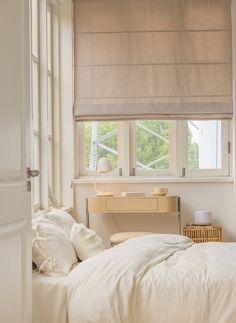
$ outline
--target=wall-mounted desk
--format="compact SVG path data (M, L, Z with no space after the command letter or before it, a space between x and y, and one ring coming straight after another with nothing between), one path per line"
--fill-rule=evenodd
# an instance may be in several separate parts
M181 234L181 222L180 201L180 197L176 196L166 196L162 197L160 196L154 197L156 196L130 197L117 196L107 197L97 197L95 196L87 198L86 205L86 224L88 228L90 224L89 217L89 213L158 213L175 213L178 217L178 233Z

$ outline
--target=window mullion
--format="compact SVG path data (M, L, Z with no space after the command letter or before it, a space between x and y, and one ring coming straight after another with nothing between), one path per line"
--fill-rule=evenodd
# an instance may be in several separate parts
M230 130L229 121L222 121L222 126L221 143L222 149L221 156L221 160L223 172L228 175L230 174L230 170L231 152L229 149L229 143L231 147L230 138Z
M75 162L76 167L75 176L78 178L82 173L84 176L85 172L85 167L86 153L85 128L85 124L81 122L77 122L76 124L75 122L75 148L76 164Z
M136 137L136 121L130 121L129 124L129 131L130 135L129 139L130 151L130 157L129 174L130 176L134 176L136 171L137 152Z
M118 157L119 155L118 164L118 168L122 168L122 176L127 177L129 176L130 168L130 154L127 152L130 152L130 129L129 131L130 122L128 121L123 121L125 122L120 122L118 126Z
M183 120L179 120L178 122L177 120L177 135L176 139L178 142L177 147L178 147L176 152L177 156L177 176L183 177L183 169L185 169L184 173L186 174L187 173L188 163L188 138L187 125L187 121Z
M176 121L171 121L170 124L170 133L169 137L170 141L170 159L169 157L170 166L171 176L176 176Z
M48 208L48 127L46 126L48 121L48 113L47 109L48 101L47 72L47 5L46 0L42 0L39 2L40 6L40 153L41 151L40 160L41 169L40 206L43 210Z
M53 170L53 184L54 194L55 198L60 205L61 203L61 186L60 182L61 166L60 155L61 151L60 146L61 141L60 134L60 96L59 75L60 77L59 58L60 51L59 42L59 24L58 5L54 4L52 8L53 8L52 13L52 99L53 107L52 111L53 125Z
M229 149L231 149L227 151L228 155L227 154L228 158L228 175L234 176L233 171L233 155L234 157L233 142L232 127L232 123L229 121L227 122L228 130L227 128L228 139Z

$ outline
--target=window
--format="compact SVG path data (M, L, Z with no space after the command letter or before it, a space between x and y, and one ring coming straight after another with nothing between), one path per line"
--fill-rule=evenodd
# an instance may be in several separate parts
M102 157L106 157L111 160L114 169L119 169L119 175L130 176L155 176L192 177L225 176L229 175L230 158L228 149L229 145L229 140L230 122L215 120L201 121L197 120L181 121L151 120L137 120L139 121L111 122L93 122L79 123L78 127L79 131L78 135L79 139L79 175L90 175L95 169L97 160ZM122 171L118 168L122 166Z
M112 165L114 171L113 174L117 171L119 162L118 157L118 142L119 122L84 122L81 131L81 139L83 138L85 145L82 145L82 150L84 151L83 158L81 158L81 171L84 175L92 173L95 171L97 162L100 158L105 157L111 161Z
M53 7L50 1L42 0L32 0L32 94L33 142L33 167L40 170L40 176L32 180L33 186L33 199L34 209L47 208L49 204L49 191L53 191L54 187L54 161L53 146L54 142L53 133L53 59L55 54L53 52L53 32L52 28L53 18ZM45 192L47 192L46 196L42 196Z
M32 113L33 123L32 121L33 127L33 146L32 148L33 154L32 158L33 162L33 169L40 169L40 125L39 102L39 5L38 0L32 0ZM32 178L33 201L35 209L39 208L40 198L40 177Z
M107 158L112 162L113 169L117 169L118 165L118 130L117 123L113 122L93 122L85 124L86 149L86 169L91 170L95 170L96 166L96 161L103 157Z
M229 143L229 122L216 120L212 120L208 121L189 121L184 124L185 130L185 138L187 138L187 142L185 155L187 156L186 169L189 176L196 176L199 174L211 176L229 175L229 159L228 157L229 153L228 149Z
M46 35L47 41L47 104L48 126L48 183L50 190L53 190L53 121L53 103L52 99L53 95L52 90L52 79L53 75L52 70L52 13L51 4L48 4L47 9L47 31Z
M150 174L154 172L161 174L170 174L171 164L171 122L167 121L140 120L135 123L136 126L135 129L136 136L135 141L136 149L135 159L136 163L135 164L136 174Z

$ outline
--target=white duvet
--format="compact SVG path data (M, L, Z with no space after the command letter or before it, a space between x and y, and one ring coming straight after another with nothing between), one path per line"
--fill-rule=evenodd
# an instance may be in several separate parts
M192 244L188 238L176 235L154 235L131 239L122 244L108 250L79 264L69 275L54 282L51 287L51 297L47 297L47 301L41 308L41 314L34 313L34 323L150 323L236 323L236 243L220 243ZM45 296L47 284L37 283L37 279L33 283L34 289L33 298L38 301L34 305L39 305L40 298L38 293L39 289ZM56 312L57 319L52 318ZM42 316L49 312L47 317Z

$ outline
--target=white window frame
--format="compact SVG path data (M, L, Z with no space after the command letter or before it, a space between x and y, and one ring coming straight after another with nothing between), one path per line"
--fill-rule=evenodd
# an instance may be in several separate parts
M47 0L46 20L47 18L47 31L46 35L47 43L47 104L48 126L48 181L48 185L53 192L54 186L54 159L53 146L54 142L53 133L53 36L52 32L53 26L53 21L52 4ZM50 96L50 101L49 99Z
M136 122L138 121L130 121L131 130L130 132L131 154L131 175L134 176L147 176L145 177L152 176L173 176L175 172L175 159L174 159L176 148L176 143L173 138L176 138L176 123L172 121L170 121L170 152L169 165L170 165L169 169L155 170L149 170L139 169L135 166L137 166L137 159L136 142L137 144L136 137Z
M118 163L119 167L122 171L105 174L101 175L104 177L110 177L119 176L137 178L148 177L167 178L179 178L183 177L188 178L208 178L229 177L230 173L231 155L228 149L231 138L231 125L230 121L222 120L222 169L188 169L188 148L187 143L188 139L187 134L187 121L171 121L170 136L170 170L136 170L136 126L135 121L129 121L119 122L118 133ZM76 124L75 139L76 146L75 153L77 157L76 164L76 177L93 176L95 175L95 171L86 170L85 163L85 138L84 123L80 122ZM183 174L183 169L185 170L185 174Z
M32 69L31 67L32 75L31 79L32 81L32 121L33 127L32 154L33 168L40 168L40 123L39 90L40 75L39 52L39 0L35 0L34 6L32 2L32 20L31 26L32 24L32 30L31 34L32 38L32 50L31 59ZM32 187L33 209L35 210L39 209L40 201L40 186L41 184L40 177L32 179ZM36 67L36 75L34 75L34 67ZM36 90L34 82L38 83ZM37 121L37 125L35 128L35 118ZM34 105L37 105L37 110L36 110ZM35 146L35 140L38 143ZM36 12L33 12L34 8ZM36 155L37 157L38 160L36 160ZM34 53L34 49L36 50Z
M38 147L37 151L33 142L33 148L34 156L32 156L33 165L35 165L34 157L38 154L39 162L38 167L40 171L40 176L37 180L39 181L38 195L36 200L33 203L35 212L39 209L46 209L50 206L49 197L49 182L51 182L50 190L54 189L54 118L54 85L53 80L54 76L53 72L54 62L54 47L53 36L54 28L53 30L54 17L59 18L54 13L54 8L56 9L58 5L54 5L48 0L36 0L37 6L37 28L33 29L34 25L32 20L32 37L36 37L38 54L34 55L32 50L32 69L34 64L37 64L38 90L38 103L39 107L37 116L38 120L38 129L33 129L33 137L38 139ZM32 102L34 98L34 93L32 90ZM35 189L33 184L33 196L35 196L34 190ZM50 15L50 20L48 23L48 15ZM50 37L48 37L48 28L50 33ZM59 57L59 51L55 54ZM32 12L32 18L33 20L33 10ZM32 46L34 43L32 39ZM51 159L51 166L49 164ZM57 33L56 37L59 37ZM32 121L34 125L34 119ZM51 148L49 153L49 147ZM49 159L49 154L51 155Z
M231 129L230 122L222 119L221 123L222 123L221 146L222 151L221 152L221 161L222 167L219 169L188 169L188 138L187 134L188 128L187 121L182 121L180 125L183 139L182 144L182 166L185 170L185 177L192 177L190 178L199 177L207 177L230 176L230 164L231 160L230 155L230 150L229 146L230 146Z
M75 124L75 132L76 136L75 145L75 150L77 158L76 159L76 177L83 176L93 176L97 175L95 170L90 170L86 168L86 154L85 133L85 122L80 122ZM121 164L120 151L122 148L121 140L123 127L122 122L117 122L118 128L117 139L118 137L118 163L117 161L118 166L117 169L107 173L98 174L98 177L110 177L119 176L120 174L120 169L122 169Z

